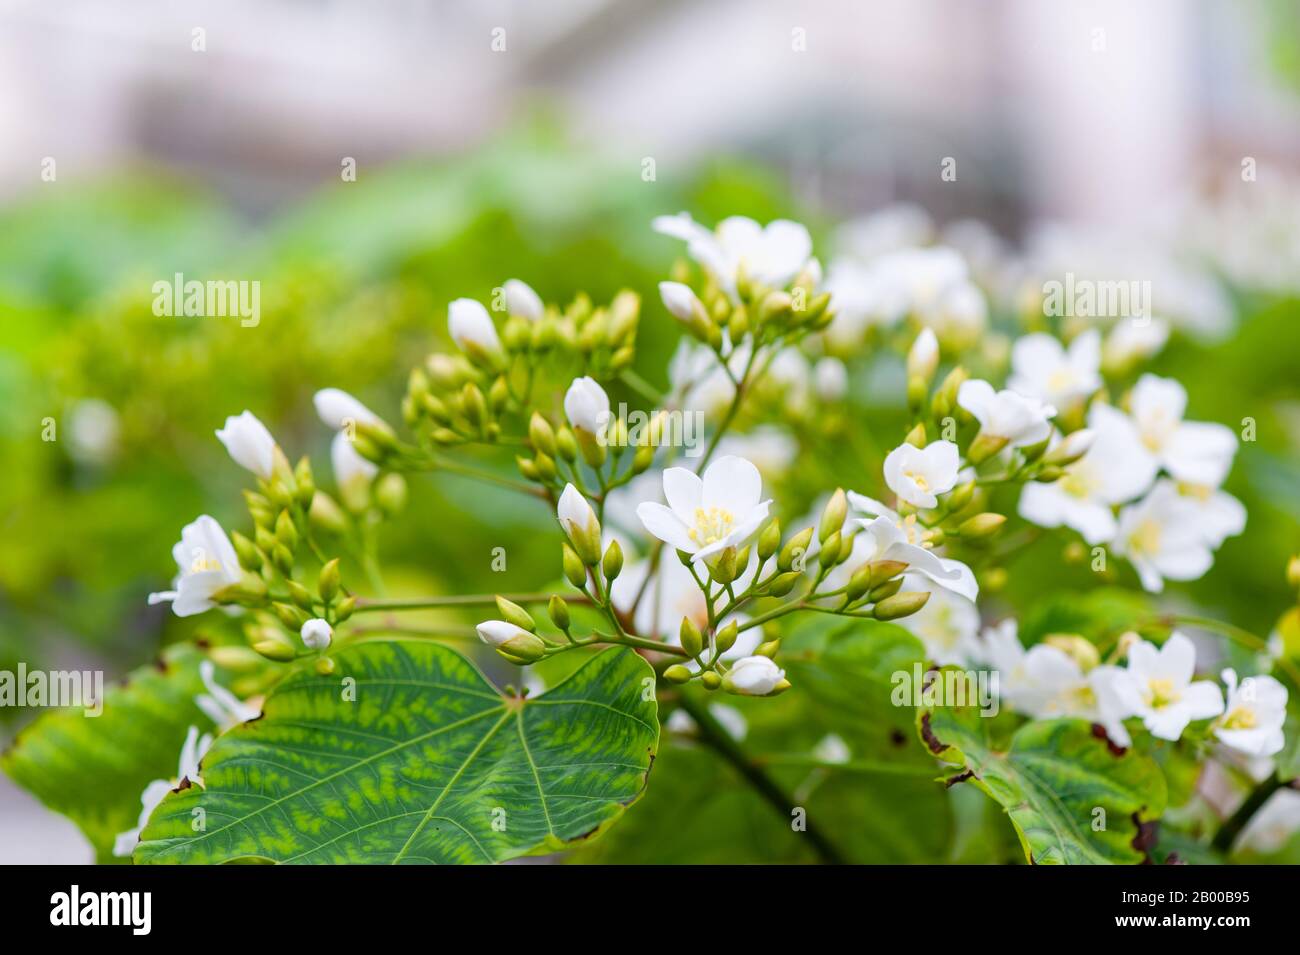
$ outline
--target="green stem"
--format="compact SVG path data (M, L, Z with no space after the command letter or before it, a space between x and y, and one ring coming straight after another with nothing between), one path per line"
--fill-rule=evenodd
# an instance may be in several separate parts
M679 699L679 705L696 723L703 741L728 762L759 795L770 804L787 825L790 821L795 805L791 799L755 760L751 759L736 741L714 718L707 707L683 693ZM806 820L805 835L822 861L828 864L844 864L846 860L840 854L837 848L825 838L810 820Z
M1238 837L1258 810L1263 806L1274 793L1285 785L1275 774L1257 785L1238 809L1223 824L1215 835L1211 844L1213 849L1225 853L1229 852Z
M390 600L379 600L359 598L354 612L397 611L457 607L495 606L497 594L472 594L470 595L452 595ZM517 593L499 595L512 602L521 605L549 602L552 595L548 593ZM571 596L565 598L568 603L589 603L591 599L584 596Z

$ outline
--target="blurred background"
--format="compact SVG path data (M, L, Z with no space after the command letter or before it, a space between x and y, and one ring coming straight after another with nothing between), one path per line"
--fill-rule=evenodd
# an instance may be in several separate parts
M681 250L648 228L652 216L686 209L707 224L732 213L806 220L828 259L841 222L868 217L851 241L859 256L940 240L963 248L996 308L1014 308L1014 275L1131 268L1153 281L1157 306L1188 330L1161 355L1157 369L1189 384L1192 418L1259 421L1260 441L1243 449L1229 487L1251 510L1248 534L1226 544L1197 601L1263 633L1288 599L1280 573L1300 522L1300 333L1300 6L1288 0L1102 2L790 0L570 0L564 3L319 0L65 0L0 1L0 475L0 667L96 667L115 679L173 641L224 625L222 620L178 620L143 599L168 583L178 528L203 511L238 527L244 474L228 464L212 430L248 406L293 454L310 453L323 474L330 434L313 417L310 396L321 386L345 387L394 420L407 372L443 337L446 302L461 295L485 299L506 277L524 278L548 301L567 301L581 288L601 302L623 286L638 290L658 317L653 288ZM535 583L553 575L546 517L504 494L473 516L457 509L452 484L413 485L411 505L382 541L391 584L428 592L482 586L482 571L444 542L510 543L512 574ZM154 316L152 284L181 272L188 278L258 279L263 287L261 324ZM0 860L89 861L77 831L0 778ZM660 386L672 342L661 322L643 321L640 371ZM0 744L34 714L0 708Z

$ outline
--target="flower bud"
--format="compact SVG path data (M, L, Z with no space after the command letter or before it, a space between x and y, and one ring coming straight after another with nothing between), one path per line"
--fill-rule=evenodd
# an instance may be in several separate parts
M529 632L517 624L503 620L490 620L477 624L476 630L481 640L489 646L498 647L502 646L510 640L520 636L533 636Z
M275 615L288 630L300 630L311 618L307 612L288 603L280 602L272 602L271 608Z
M335 603L334 608L336 622L342 623L351 617L355 609L356 603L356 597L353 595L348 595L339 600Z
M262 562L261 555L253 542L238 532L231 532L230 538L241 567L255 573L260 570Z
M1095 430L1085 428L1067 435L1057 446L1049 451L1043 459L1045 464L1063 467L1073 463L1086 455L1091 448L1096 436Z
M968 540L981 540L986 539L996 533L1006 523L1006 515L991 512L984 512L966 519L958 528L958 536Z
M581 590L585 590L587 585L587 572L583 561L567 542L562 544L562 561L563 571L567 580L575 587Z
M917 423L909 432L903 442L917 448L925 448L927 443L927 437L925 427L923 423Z
M697 657L703 651L703 637L698 627L690 617L683 616L679 630L680 646L692 657Z
M910 615L920 610L926 603L931 595L928 591L906 591L886 598L875 604L873 611L873 615L876 619L884 621L902 618Z
M298 541L298 534L289 511L285 510L280 512L275 524L275 536L287 548L291 551L296 548Z
M327 493L317 490L313 496L309 516L313 526L321 530L334 534L340 534L346 531L348 524L348 519L336 502Z
M499 362L502 355L502 346L491 318L486 308L477 300L462 298L451 302L448 309L448 325L451 338L473 363L493 367Z
M999 452L1009 443L1007 438L986 433L981 430L972 442L966 453L967 461L973 465L978 465Z
M904 580L902 577L896 577L872 588L868 595L869 599L872 603L878 603L883 600L893 596L901 590Z
M686 684L691 678L691 671L683 665L677 664L673 664L665 669L663 675L665 679L674 684Z
M784 672L768 657L755 655L742 658L735 663L723 679L723 687L733 693L752 696L764 696L772 692L784 679Z
M757 543L757 551L760 562L765 562L780 548L781 534L779 521L774 519L760 534Z
M734 646L738 636L738 624L733 620L727 624L715 634L714 642L718 653L721 654L726 652Z
M312 594L305 586L291 579L285 581L285 585L291 599L296 606L306 611L310 612L313 608L314 599Z
M818 554L819 565L826 570L838 563L842 541L841 534L837 530L824 542Z
M536 451L543 453L553 459L557 453L555 434L551 426L539 412L534 411L529 424L529 439L532 446Z
M777 575L772 581L767 588L769 595L780 597L787 595L794 587L802 575L798 572L793 571Z
M567 484L557 504L557 516L560 524L584 564L592 566L601 561L601 528L594 511L583 495L571 484Z
M407 486L405 478L399 473L391 472L386 474L375 484L374 495L376 503L384 514L390 517L400 514L405 507L407 499Z
M802 570L802 559L806 553L812 538L813 528L807 528L790 539L781 550L777 560L778 568L782 571L790 571L798 561Z
M326 657L319 657L314 664L314 669L317 674L323 676L327 676L335 672L337 667L336 663L332 658Z
M949 513L957 513L966 507L972 499L977 485L974 480L958 485L947 497L945 502Z
M612 540L605 552L602 562L602 570L607 584L611 584L619 575L623 567L624 560L621 548L617 540Z
M332 640L333 629L328 622L319 618L312 618L307 620L301 625L300 636L305 646L314 650L322 650L328 647Z
M722 682L722 678L714 671L710 670L704 672L700 678L701 683L707 690L712 691L718 689Z
M545 656L545 644L540 638L533 634L522 632L497 647L498 652L509 661L520 665L524 665L535 662Z
M906 364L909 381L913 379L919 379L924 387L928 387L937 369L939 361L939 344L934 332L928 327L922 329L914 341L909 351Z
M235 462L264 480L269 481L273 476L276 462L275 453L278 449L274 439L264 424L249 411L245 410L240 415L227 417L223 428L216 431L216 435Z
M1286 578L1289 585L1293 587L1300 587L1300 555L1290 558L1287 565L1286 574Z
M517 627L531 632L536 630L536 625L530 614L521 606L497 594L495 599L498 608L504 620Z
M509 279L502 285L507 310L510 315L522 316L530 321L536 321L543 317L545 309L543 302L536 292L526 283L517 279Z
M819 527L819 541L824 544L832 534L838 533L842 528L847 512L847 501L845 493L842 488L837 488L824 508Z
M548 614L554 625L563 632L567 632L571 624L570 612L567 603L557 595L552 595L548 603Z

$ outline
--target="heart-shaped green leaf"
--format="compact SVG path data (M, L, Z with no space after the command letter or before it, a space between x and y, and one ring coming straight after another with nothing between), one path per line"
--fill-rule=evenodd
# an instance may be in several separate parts
M995 750L978 710L970 707L934 707L918 710L918 727L922 740L937 757L960 767L947 777L948 784L970 781L998 802L1008 813L1030 863L1055 864L1143 863L1152 837L1147 823L1161 815L1166 805L1166 779L1153 759L1118 749L1082 719L1035 720L1017 730L1005 751Z
M250 858L279 862L428 863L497 862L586 837L618 817L640 795L658 743L652 670L641 657L618 648L596 655L570 677L535 700L500 694L465 658L445 647L422 641L374 641L345 648L335 655L336 672L326 677L304 671L287 678L268 695L262 719L239 726L219 738L201 765L203 784L169 794L152 816L135 856L137 862L223 862Z

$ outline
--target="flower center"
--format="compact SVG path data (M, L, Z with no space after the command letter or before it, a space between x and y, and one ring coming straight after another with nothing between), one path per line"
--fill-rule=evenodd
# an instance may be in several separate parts
M195 548L194 555L189 573L194 574L202 573L208 571L217 571L221 570L221 562L214 557L210 557L202 548Z
M1258 724L1258 719L1254 710L1245 706L1236 708L1227 715L1222 724L1225 729L1240 730L1254 729Z
M1131 549L1136 553L1154 554L1159 550L1162 533L1161 525L1155 519L1143 520L1130 536Z
M1052 392L1064 392L1075 386L1077 382L1077 377L1071 368L1063 367L1052 372L1047 379L1047 389Z
M907 543L915 545L921 543L922 532L918 524L918 520L917 515L912 514L896 521L896 526L905 533Z
M732 531L734 524L734 517L730 511L716 507L696 508L694 515L694 527L689 530L689 538L698 545L705 546L723 539Z
M1095 693L1090 684L1082 683L1070 689L1069 695L1075 706L1075 711L1090 711L1096 707L1097 701Z
M913 481L919 490L924 491L929 491L929 486L928 481L924 475L916 472L909 471L905 471L904 475Z
M1154 709L1159 709L1174 704L1180 699L1181 695L1174 686L1173 681L1167 678L1152 678L1148 680L1147 694L1149 705Z
M1097 485L1096 475L1088 468L1077 465L1068 470L1066 474L1060 481L1060 485L1065 492L1079 499L1089 499Z

